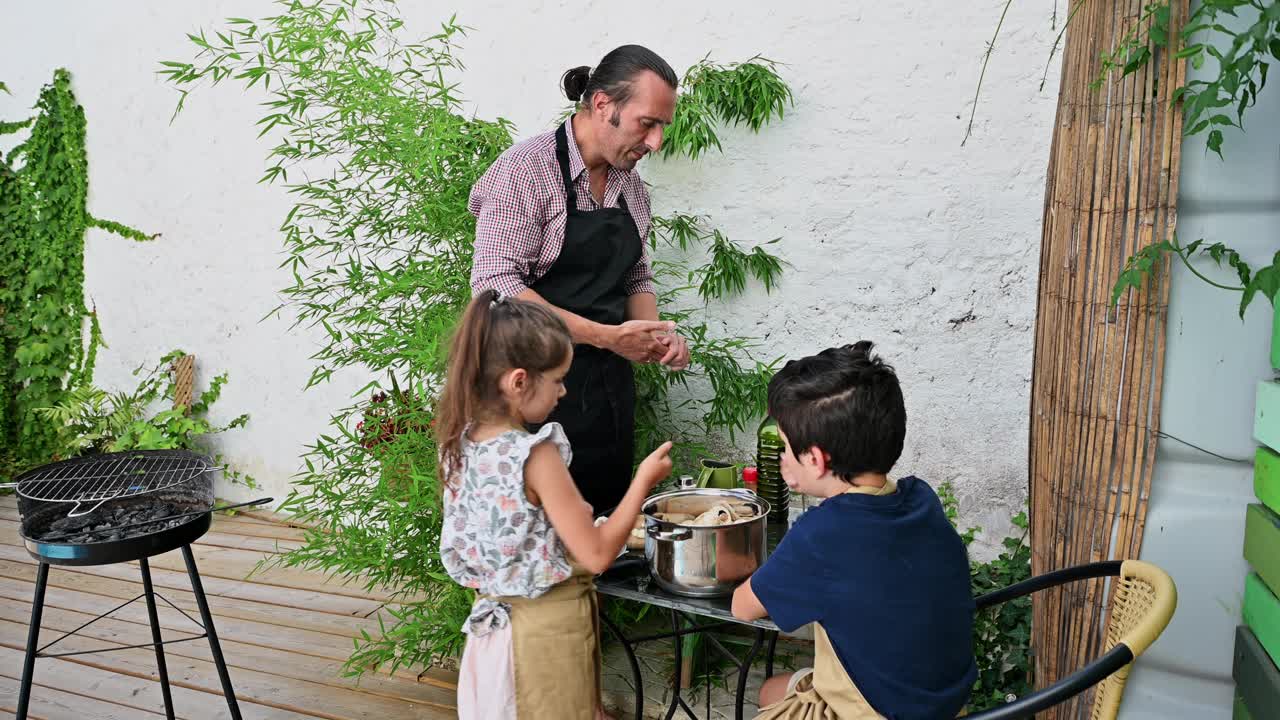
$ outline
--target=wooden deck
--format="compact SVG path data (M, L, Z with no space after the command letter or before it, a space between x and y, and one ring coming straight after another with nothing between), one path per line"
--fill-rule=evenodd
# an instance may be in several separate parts
M377 633L378 615L386 605L387 595L327 580L325 576L295 569L274 568L244 579L264 555L295 547L303 533L259 514L216 518L213 527L193 548L244 719L434 719L456 717L454 677L433 671L421 676L410 670L368 675L358 681L341 677L339 671L361 630ZM29 716L45 720L156 720L165 716L152 648L37 660ZM0 496L0 715L15 712L37 567L20 543L16 498ZM52 565L42 624L41 645L143 592L136 563L76 568ZM210 720L230 717L206 640L165 645L176 716L188 720ZM146 609L141 599L59 643L60 652L132 645L151 641ZM150 559L156 592L193 616L199 617L181 556L177 551ZM160 600L159 617L166 640L200 632L189 620Z

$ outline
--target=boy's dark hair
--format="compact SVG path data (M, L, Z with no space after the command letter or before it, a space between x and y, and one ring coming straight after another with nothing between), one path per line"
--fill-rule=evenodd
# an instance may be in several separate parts
M824 350L816 355L789 362L771 379L768 389L768 413L776 420L796 455L817 446L830 456L830 471L847 483L860 474L869 472L887 474L901 456L905 436L906 414L900 385L893 368L871 353L873 342L860 340L857 344Z

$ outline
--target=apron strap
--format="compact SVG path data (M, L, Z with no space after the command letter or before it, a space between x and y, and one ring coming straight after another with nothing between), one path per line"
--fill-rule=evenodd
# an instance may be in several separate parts
M567 131L564 123L557 128L555 137L556 143L556 156L566 194L566 209L569 214L575 214L577 210L576 190L569 170L570 166L567 139ZM618 197L618 207L630 215L629 209L621 192ZM572 120L566 119L566 124Z
M568 149L566 125L571 122L571 118L556 129L556 155L566 193L566 209L568 216L577 213L577 204L576 193L569 169L570 165Z

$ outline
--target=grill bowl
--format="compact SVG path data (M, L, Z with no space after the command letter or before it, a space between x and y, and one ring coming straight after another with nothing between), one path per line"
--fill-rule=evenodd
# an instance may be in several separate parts
M203 536L211 526L211 515L207 513L182 520L172 527L153 532L145 532L145 527L127 531L120 539L95 542L70 542L60 539L43 540L51 524L66 517L75 504L67 502L33 499L20 493L23 479L64 471L68 473L118 455L181 459L201 457L185 451L131 451L127 453L95 455L64 461L32 470L18 478L19 487L18 502L21 519L20 534L28 554L37 561L51 564L84 566L132 561L174 550ZM106 501L84 516L90 519L96 515L109 513L114 509L168 502L186 512L212 509L214 502L212 472L202 472L151 493L130 495Z

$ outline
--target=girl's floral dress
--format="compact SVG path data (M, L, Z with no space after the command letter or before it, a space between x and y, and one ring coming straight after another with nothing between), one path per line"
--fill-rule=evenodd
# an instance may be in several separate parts
M573 572L566 552L543 509L530 503L525 495L524 466L533 448L541 442L553 442L567 466L571 460L571 448L559 423L547 423L536 433L513 430L482 442L471 442L464 431L459 475L444 491L444 524L441 537L441 558L448 573L457 583L477 591L479 596L463 628L468 638L458 690L459 713L463 717L501 718L514 708L514 670L511 659L510 606L499 599L503 597L537 598L568 578ZM481 675L485 680L483 690L478 685Z

